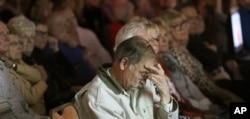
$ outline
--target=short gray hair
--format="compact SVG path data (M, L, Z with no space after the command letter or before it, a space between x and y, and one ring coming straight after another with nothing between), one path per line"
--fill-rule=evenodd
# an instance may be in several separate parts
M154 24L151 21L143 17L139 17L137 16L135 17L134 17L125 25L119 30L116 36L114 50L115 51L119 44L127 39L132 37L136 35L137 31L142 30L147 30L147 29L149 25L150 24Z
M136 64L142 60L142 59L147 58L156 58L157 55L156 54L151 46L146 40L139 36L134 36L132 37L127 39L122 42L117 48L117 49L114 54L114 60L115 62L119 62L125 57L129 59L129 64L132 65Z

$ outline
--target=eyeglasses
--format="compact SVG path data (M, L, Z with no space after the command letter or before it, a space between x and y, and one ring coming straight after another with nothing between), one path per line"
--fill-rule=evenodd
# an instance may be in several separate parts
M48 34L48 32L44 31L38 31L37 29L36 34L36 35L41 36L47 36Z
M185 20L177 24L173 25L171 25L172 28L178 31L182 30L182 29L187 27L188 25L188 24L187 20Z
M158 36L157 38L151 38L147 40L149 43L160 41L159 40Z

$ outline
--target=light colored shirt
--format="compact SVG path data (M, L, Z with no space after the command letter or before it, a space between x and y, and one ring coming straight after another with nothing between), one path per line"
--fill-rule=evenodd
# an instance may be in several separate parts
M80 101L81 101L82 111L80 114L83 115L85 119L155 119L153 118L160 119L178 119L178 105L176 101L172 98L170 104L162 104L159 102L159 98L153 98L156 94L152 82L148 80L146 84L147 88L143 89L137 89L129 91L125 91L116 81L112 79L109 73L108 74L106 69L98 75L79 92L77 95L81 95L80 93L85 93ZM155 111L154 107L158 108Z

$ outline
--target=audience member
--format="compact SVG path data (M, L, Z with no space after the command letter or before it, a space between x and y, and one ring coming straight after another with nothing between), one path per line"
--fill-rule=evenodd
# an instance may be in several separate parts
M27 103L23 98L20 93L16 88L14 85L14 82L6 68L4 63L2 59L0 62L1 66L0 81L0 86L1 90L0 91L0 98L10 103L10 107L13 112L15 115L16 116L11 118L13 118L26 119L37 119L41 118L40 116L32 111ZM9 43L8 32L9 32L6 26L3 22L0 22L0 30L1 34L0 41L1 48L0 46L1 60L3 56L9 49Z
M72 84L72 80L76 79L75 78L74 69L70 62L68 60L66 56L59 50L58 41L57 39L48 35L48 29L46 25L42 24L37 24L36 26L35 47L33 51L31 56L35 59L37 64L43 65L48 74L48 81L47 79L48 88L45 93L45 100L46 108L48 111L53 108L69 101L72 99L75 93L73 89L74 87Z
M184 101L180 102L179 101L180 108L180 112L186 116L196 117L199 116L203 116L203 112L205 116L215 116L219 117L219 113L225 111L220 108L216 105L211 102L198 88L183 72L179 69L174 58L170 55L168 53L168 48L173 46L175 42L174 43L173 38L170 33L170 28L165 25L163 20L161 18L157 18L153 20L158 25L160 29L159 44L159 55L160 61L162 60L161 64L165 72L168 72L171 80L174 84L176 88L180 93L180 94L184 99ZM171 45L169 47L169 43L170 41Z
M111 57L109 52L103 47L101 43L100 43L98 38L94 32L88 29L79 26L77 27L77 31L79 38L79 45L86 48L87 52L87 56L86 58L89 62L94 68L96 70L97 70L99 66L105 63L111 63L112 61L112 57Z
M74 67L74 71L76 78L72 82L73 85L78 85L82 86L88 82L93 78L96 73L96 71L86 58L87 58L88 49L79 45L79 38L77 30L77 22L74 15L70 9L59 9L61 10L54 11L50 16L47 22L48 29L50 34L59 40L59 49L67 58L73 66Z
M46 23L46 21L49 15L52 11L53 7L53 2L52 4L51 0L33 0L31 6L28 17L32 20L37 23Z
M19 59L18 60L19 56L16 61L13 61L13 62L17 64L17 69L21 68L19 69L21 70L16 70L17 75L19 75L28 81L32 84L34 83L35 84L41 82L39 81L44 81L43 85L46 84L46 86L44 86L43 90L38 90L41 91L42 92L38 93L37 94L36 92L37 96L36 98L40 99L39 103L43 104L43 109L42 107L40 111L39 109L39 105L37 108L35 104L34 105L34 110L36 110L40 112L39 114L45 114L44 104L44 100L43 97L44 93L47 88L46 79L47 81L47 73L42 65L40 65L36 64L36 63L31 56L32 51L33 53L34 46L35 28L35 24L24 16L20 15L20 16L13 17L8 23L8 26L11 32L17 36L19 41L21 42L22 55L21 58L23 59ZM29 95L24 95L25 99L34 98L33 96L32 98L33 93L32 92L30 98ZM36 90L38 89L33 88L35 89L30 89L32 90ZM11 62L13 60L11 58L10 60ZM20 92L23 93L23 91Z
M228 105L231 102L238 102L243 100L231 92L227 90L221 88L215 85L207 76L203 69L202 65L197 59L192 56L186 48L187 43L188 39L188 25L186 21L186 17L182 14L174 10L166 10L163 15L163 19L166 24L166 26L170 28L170 33L172 34L173 38L179 45L176 46L169 49L169 54L171 54L175 59L178 66L185 75L196 84L203 93L207 96L214 101L214 99Z
M114 48L115 51L117 45L118 45L126 39L131 37L134 36L139 36L144 37L144 39L148 41L153 48L156 53L158 53L159 49L158 48L158 44L157 40L159 36L159 29L157 25L153 23L149 20L143 17L141 17L135 16L137 17L133 17L125 26L121 28L117 35L116 40L116 44ZM175 97L177 101L181 101L183 100L180 96L178 92L176 91L175 87L168 77L168 75L165 75L165 78L168 84L171 95ZM155 95L154 94L154 98L157 100L159 100L159 96ZM166 73L165 71L164 73Z
M98 75L87 85L83 88L81 92L85 92L82 98L83 105L82 106L84 111L83 114L88 118L136 118L153 119L154 117L159 118L178 118L178 107L177 103L174 99L170 97L169 91L167 83L165 79L164 72L160 65L157 62L157 58L155 52L149 43L144 39L138 36L123 40L115 50L114 60L114 64L111 66L102 66L99 71ZM151 84L151 89L156 89L152 84L153 81L156 86L160 97L161 97L160 101L155 106L159 109L154 109L154 103L152 97L152 93L156 92L150 92L143 87L148 84ZM111 102L113 103L106 103ZM109 113L114 112L116 113Z
M111 22L109 18L105 12L103 11L102 10L101 4L101 0L84 0L83 14L82 16L84 20L83 22L79 22L79 25L83 27L87 28L93 31L97 36L99 40L103 47L109 51L111 55L113 53L112 48L109 42L108 29L108 24L109 26Z
M133 0L135 7L135 14L139 16L142 16L146 18L151 19L155 17L156 17L157 14L154 12L156 12L154 6L152 5L152 1L150 0Z
M240 72L240 68L238 64L235 60L231 59L224 62L220 59L220 57L218 53L218 49L216 45L207 41L207 40L203 33L205 28L203 19L198 16L197 12L194 7L190 6L187 6L182 8L182 12L186 15L189 20L188 22L190 26L191 27L189 32L190 34L190 39L187 47L191 54L195 57L202 63L203 67L205 70L210 79L211 79L216 83L221 85L219 86L225 87L236 94L243 98L245 101L249 100L249 97L243 92L241 90L248 90L247 89L249 82L242 77ZM248 92L246 91L245 92L248 94Z
M120 29L122 26L126 24L126 22L128 22L133 15L134 17L134 5L128 0L123 0L121 1L119 0L115 2L113 7L114 17L115 18L112 22L110 28L110 42L112 45L113 48L115 44L115 38L117 34L117 33Z
M31 67L22 61L22 49L21 42L22 42L17 35L9 35L10 41L10 49L6 52L5 56L6 58L5 59L6 65L14 81L14 83L16 87L21 93L24 98L33 110L34 111L41 115L45 115L46 113L44 101L43 96L47 88L46 79L42 79L40 72L36 69L32 67Z

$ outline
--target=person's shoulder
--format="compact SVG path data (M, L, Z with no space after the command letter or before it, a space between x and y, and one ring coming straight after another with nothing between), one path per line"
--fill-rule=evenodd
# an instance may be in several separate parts
M85 90L87 91L87 95L89 95L90 97L90 95L96 98L100 95L100 92L105 91L105 87L107 87L105 85L99 76L97 75L94 79L85 86Z

